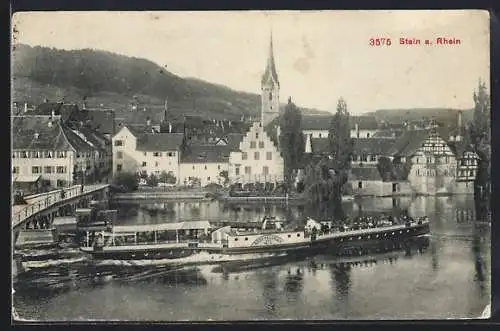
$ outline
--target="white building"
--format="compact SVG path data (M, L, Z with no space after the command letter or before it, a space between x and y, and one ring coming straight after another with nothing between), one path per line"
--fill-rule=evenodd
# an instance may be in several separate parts
M123 171L125 172L160 175L162 172L171 173L176 177L178 184L180 179L179 168L181 153L181 149L184 137L182 133L147 133L137 132L127 126L123 126L113 138L113 174Z
M276 143L276 139L272 139L271 137L262 126L260 122L255 122L239 144L239 150L230 152L229 165L229 176L232 183L271 182L279 182L283 181L284 175L284 162L279 149Z
M36 182L41 175L42 185L47 188L64 187L72 185L74 181L73 174L75 170L84 172L87 177L85 182L89 181L92 174L99 165L104 154L101 148L95 145L83 134L77 130L73 130L62 123L59 116L32 115L28 116L12 116L12 134L13 138L12 153L12 180L14 184L22 182L26 183L31 179Z
M180 169L180 177L179 179L180 185L199 185L203 187L211 183L222 185L224 185L229 172L229 166L230 148L227 146L222 146L212 144L208 145L191 145L187 147L181 158Z

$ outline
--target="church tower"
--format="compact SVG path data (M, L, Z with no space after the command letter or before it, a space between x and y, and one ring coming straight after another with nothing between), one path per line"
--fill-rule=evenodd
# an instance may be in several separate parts
M271 32L269 51L266 68L261 81L261 122L262 126L266 126L270 122L279 115L279 82L276 70L273 49L273 43L272 34Z

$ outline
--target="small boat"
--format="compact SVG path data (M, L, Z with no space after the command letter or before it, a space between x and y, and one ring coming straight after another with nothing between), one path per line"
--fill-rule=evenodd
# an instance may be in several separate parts
M366 244L385 242L390 243L429 233L428 219L394 225L365 227L355 230L331 226L309 219L305 227L287 230L283 227L282 222L266 217L262 220L261 229L237 228L234 224L215 228L209 221L194 221L171 223L140 225L112 226L110 231L87 231L81 250L96 259L115 260L142 260L161 259L173 264L215 264L234 261L249 261L282 257L290 254L296 255L322 252L330 248L362 246Z

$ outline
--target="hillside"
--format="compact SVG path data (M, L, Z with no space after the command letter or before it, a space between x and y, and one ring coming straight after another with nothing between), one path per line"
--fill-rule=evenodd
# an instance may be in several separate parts
M28 101L33 104L40 104L43 100L75 102L81 103L85 100L89 107L103 106L114 109L118 112L129 110L132 103L136 103L138 108L163 109L165 98L168 98L169 109L173 117L185 115L198 115L210 118L238 119L242 116L258 116L260 111L260 95L235 91L226 87L191 78L185 79L171 73L167 70L148 60L124 56L108 52L88 49L69 51L37 46L33 47L20 44L14 48L12 55L13 100L20 102ZM325 113L317 110L302 109L307 113Z
M366 114L375 116L379 121L382 120L388 123L400 123L404 121L413 121L420 120L425 117L429 119L433 118L437 121L449 125L455 125L457 120L457 114L460 109L440 108L414 108L410 109L382 109ZM472 121L473 117L473 109L468 109L466 110L462 110L462 120L464 124Z

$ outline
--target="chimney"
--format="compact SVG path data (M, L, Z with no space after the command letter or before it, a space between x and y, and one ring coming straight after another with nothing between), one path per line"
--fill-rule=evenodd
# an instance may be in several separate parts
M146 124L149 126L151 125L151 121L149 115L147 118Z
M26 101L24 104L24 112L28 112L28 104Z
M306 137L306 139L304 153L312 153L311 135L312 134L308 134Z

